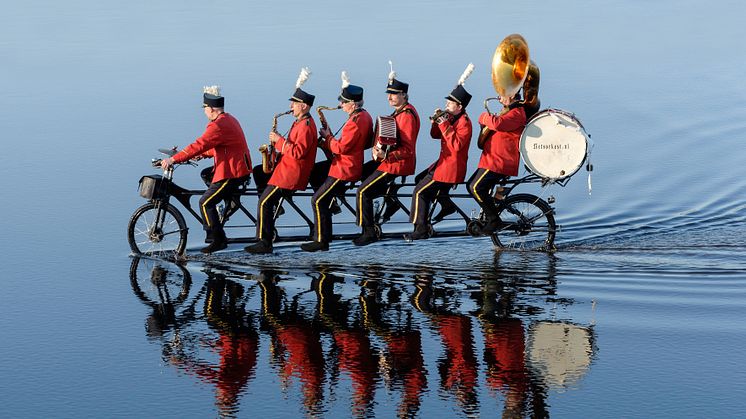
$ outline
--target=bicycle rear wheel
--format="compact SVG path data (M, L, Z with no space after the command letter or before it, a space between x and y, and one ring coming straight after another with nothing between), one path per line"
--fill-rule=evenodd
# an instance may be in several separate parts
M130 219L127 231L129 244L132 251L137 254L163 258L175 258L183 254L186 247L188 230L183 216L176 208L169 204L164 205L150 202L137 209Z
M553 209L543 200L536 196L529 194L518 194L509 196L498 206L499 214L502 223L492 236L493 243L498 247L511 249L549 251L554 250L554 242L556 231L556 226Z

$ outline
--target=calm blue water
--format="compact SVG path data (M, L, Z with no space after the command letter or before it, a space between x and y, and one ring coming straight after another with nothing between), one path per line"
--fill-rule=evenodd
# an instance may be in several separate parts
M745 64L742 2L530 2L517 6L485 1L350 2L146 2L34 1L3 5L0 17L0 122L5 158L0 168L7 195L0 210L4 296L0 309L0 400L8 417L145 416L149 417L452 416L659 417L732 417L746 410L744 361L746 297L746 223L743 134L746 129L746 88L741 81ZM211 258L196 255L200 234L190 235L190 259L185 266L130 258L124 231L131 212L143 202L135 187L159 147L184 146L203 131L206 122L200 108L202 85L221 84L229 110L241 121L256 163L274 114L284 110L301 66L314 71L306 90L316 94L318 105L335 105L341 69L366 89L366 108L374 115L389 113L384 91L390 58L423 119L439 106L469 61L478 67L466 85L475 98L468 112L476 119L483 99L493 95L488 66L501 38L516 31L525 37L542 72L542 105L574 111L594 140L592 194L588 194L587 173L581 170L566 187L522 186L522 191L556 198L557 253L495 252L489 239L437 239L409 244L395 239L360 249L341 241L325 254L303 254L295 244L280 245L273 257L249 257L238 244ZM424 169L439 153L424 129L418 144L418 169ZM176 179L183 187L201 187L197 168L179 168ZM340 127L343 115L328 113L331 126ZM472 146L469 168L474 168L480 152ZM253 234L240 228L228 234Z

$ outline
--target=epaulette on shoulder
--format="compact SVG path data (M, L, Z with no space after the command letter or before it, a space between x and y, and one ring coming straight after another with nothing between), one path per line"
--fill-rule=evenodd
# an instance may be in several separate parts
M310 118L306 118L306 122L305 120L306 126L310 126L311 119Z

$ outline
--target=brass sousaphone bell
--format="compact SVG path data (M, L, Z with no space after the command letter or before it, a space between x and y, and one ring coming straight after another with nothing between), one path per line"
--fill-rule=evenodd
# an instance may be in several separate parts
M492 80L494 88L498 95L502 97L511 97L517 93L523 86L529 73L529 68L531 64L527 42L520 34L511 34L504 38L497 48L493 56L492 65ZM479 149L483 148L483 144L491 130L484 126L481 126L480 134L478 140ZM484 103L485 108L490 112L487 105L490 100L495 100L498 98L487 98ZM538 67L536 67L536 72L538 75Z

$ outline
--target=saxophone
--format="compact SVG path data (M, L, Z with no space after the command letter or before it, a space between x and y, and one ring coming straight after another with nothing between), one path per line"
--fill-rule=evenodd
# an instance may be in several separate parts
M273 144L270 141L270 144L263 144L259 147L259 151L262 156L262 169L264 173L270 173L274 170L277 160L277 153ZM273 123L271 131L277 133L278 118L285 115L292 113L292 109L275 115L274 115L273 119Z
M319 120L321 125L323 129L327 129L329 127L325 116L321 110L336 110L341 109L341 106L332 107L322 106L318 106L316 109L319 116ZM319 136L318 143L318 147L321 148L325 155L328 160L332 160L332 154L328 147L325 143L327 142L323 137Z

